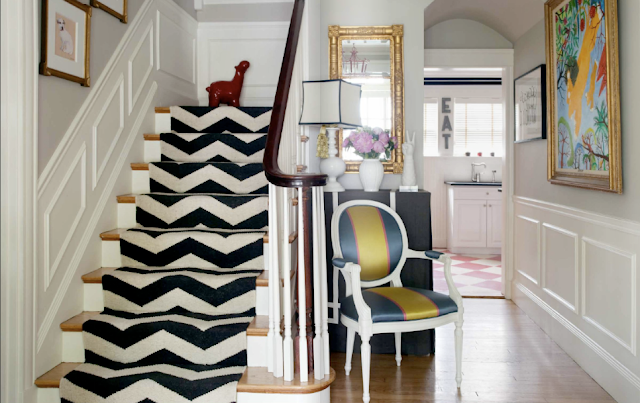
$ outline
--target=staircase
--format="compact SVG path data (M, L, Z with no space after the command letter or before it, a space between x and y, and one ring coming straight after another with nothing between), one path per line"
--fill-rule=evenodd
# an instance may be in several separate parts
M265 253L268 242L269 202L268 185L262 162L271 108L240 108L170 107L156 109L156 134L145 134L145 162L132 164L132 194L118 197L118 228L101 234L103 267L84 275L84 311L63 323L63 362L37 379L39 403L69 402L78 403L111 402L125 403L206 402L326 402L335 372L301 381L298 373L290 382L269 373L270 346L270 282L279 277L284 284L295 280L295 267L280 275L266 271ZM298 239L294 232L288 238L289 245Z

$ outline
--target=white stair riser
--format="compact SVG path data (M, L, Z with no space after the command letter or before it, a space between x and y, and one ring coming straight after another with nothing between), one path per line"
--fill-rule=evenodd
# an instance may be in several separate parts
M148 163L151 162L157 162L161 161L161 150L160 141L144 141L144 161Z
M104 310L103 293L102 284L89 283L84 285L84 311L91 312L99 312ZM256 288L256 315L268 315L268 287L262 286Z
M330 403L330 386L322 391L306 394L287 394L265 393L253 393L241 392L237 394L237 403ZM59 388L39 388L37 398L38 403L60 403Z
M132 193L137 194L145 194L150 193L150 185L149 170L132 170Z
M168 113L155 113L155 127L156 133L164 133L171 132L171 115Z
M132 203L118 203L118 211L117 209L118 217L118 228L132 228L136 227L136 204Z
M85 353L83 341L82 332L63 332L63 341L62 362L85 362ZM247 363L249 367L267 367L267 336L247 336Z

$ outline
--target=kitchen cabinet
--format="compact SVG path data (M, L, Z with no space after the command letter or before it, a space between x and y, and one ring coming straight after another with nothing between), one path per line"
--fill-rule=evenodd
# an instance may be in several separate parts
M501 254L502 240L502 196L500 184L490 185L448 184L448 250L454 253L487 254Z

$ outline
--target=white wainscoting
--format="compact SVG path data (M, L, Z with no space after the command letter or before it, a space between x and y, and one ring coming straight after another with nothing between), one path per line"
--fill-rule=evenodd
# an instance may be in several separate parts
M36 377L61 361L61 334L58 326L61 322L82 311L81 275L100 267L100 232L115 228L117 221L116 194L131 192L129 162L143 162L143 133L154 132L154 107L187 102L192 105L197 104L197 93L195 83L197 21L170 0L145 0L104 70L92 86L88 97L38 180L37 222L36 319Z
M637 403L640 399L640 358L637 354L639 302L637 296L640 286L637 274L637 258L640 253L640 223L627 221L569 207L521 197L515 197L515 270L513 284L514 301L530 316L601 385L620 403Z
M201 105L208 105L208 93L206 89L212 82L221 81L229 81L234 77L235 71L234 67L244 60L250 61L251 67L246 71L241 97L241 106L273 106L288 30L289 22L273 22L245 23L200 23L198 31L198 97Z

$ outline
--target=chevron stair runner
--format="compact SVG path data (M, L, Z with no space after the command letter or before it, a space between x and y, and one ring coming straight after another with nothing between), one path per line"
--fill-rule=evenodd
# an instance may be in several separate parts
M116 402L120 403L213 402L217 403L236 402L237 384L247 366L247 329L256 314L256 279L264 270L263 241L268 219L267 181L261 166L271 108L195 107L171 107L171 133L160 134L160 160L149 163L149 193L135 196L137 226L120 234L120 257L123 267L105 273L102 278L104 312L91 318L82 325L85 361L59 381L61 402L76 403Z

